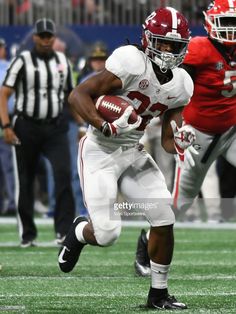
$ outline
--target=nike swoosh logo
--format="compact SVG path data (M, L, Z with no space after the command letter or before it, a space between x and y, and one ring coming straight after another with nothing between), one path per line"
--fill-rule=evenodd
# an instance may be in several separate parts
M63 259L63 256L66 250L69 251L71 251L65 246L64 246L58 258L59 263L63 263L67 262L67 261Z

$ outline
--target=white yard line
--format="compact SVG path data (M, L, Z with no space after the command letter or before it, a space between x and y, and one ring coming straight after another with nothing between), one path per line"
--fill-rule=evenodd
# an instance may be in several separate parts
M175 254L179 254L192 255L192 254L197 255L202 255L200 254L209 255L216 254L220 255L223 254L228 254L233 255L231 254L236 254L236 249L235 251L229 250L182 250L176 249ZM123 255L128 256L132 256L135 254L131 251L123 250L125 251L114 251L108 252L109 256ZM19 243L15 242L0 242L0 248L3 247L13 247L18 246ZM44 252L36 250L34 251L30 250L32 251L27 251L27 255L48 255L48 252ZM92 256L100 256L102 252L94 251L85 251L84 250L83 255L87 256L91 255ZM11 251L7 252L7 255L15 255L19 253L20 252ZM51 247L51 242L49 242L47 246ZM56 245L52 245L52 247L57 247L58 249L60 248ZM27 249L22 249L22 252L26 252ZM46 247L46 241L43 246ZM39 247L40 249L41 245L39 242Z
M81 277L75 276L46 276L48 277L42 276L10 276L8 277L2 277L0 278L0 282L17 280L18 281L23 280L21 281L30 280L48 280L46 281L53 280L60 280L66 281L71 280L82 281L86 280L90 281L94 281L95 277L93 276L85 276ZM236 275L219 275L213 274L211 275L194 275L180 276L176 275L170 276L170 279L173 280L190 281L194 280L198 281L211 280L234 280L236 279ZM130 281L130 279L140 279L140 277L130 274L126 276L102 276L96 277L96 281L101 281L105 280L114 281L118 280L126 281Z
M3 311L10 311L8 312L12 311L10 312L14 311L25 310L25 306L11 305L0 305L0 312Z
M59 249L59 246L58 245L53 242L55 241L50 241L48 242L37 242L37 247L31 248L22 248L22 252L23 250L24 252L28 250L29 249L34 249L36 250L38 246L39 248L42 247L54 247ZM17 241L10 241L6 242L0 242L0 247L20 247L20 243L19 241L15 242ZM31 254L34 252L30 252Z
M233 262L227 262L221 261L223 262L214 261L216 262L210 261L203 261L197 260L194 262L190 261L190 262L183 260L178 259L178 261L173 261L172 265L174 265L172 267L178 266L183 267L198 267L198 268L203 266L208 267L229 267L233 268L234 266L236 269L236 262L232 263ZM128 261L124 261L114 262L110 260L104 260L102 263L102 268L119 267L119 266L126 267L130 267L132 264ZM56 259L51 262L43 263L43 268L48 267L53 267L57 266L57 261ZM91 258L91 262L86 262L86 264L80 264L78 268L93 267L94 265ZM15 267L20 266L19 261L16 261L12 262L6 262L7 267L8 266ZM42 263L40 262L37 263L33 261L31 263L29 260L27 265L33 267L41 267ZM2 268L4 268L4 265L2 261Z
M126 293L118 292L110 293L106 290L103 294L101 293L53 293L47 292L46 296L49 297L65 297L63 298L72 297L103 297L107 298L126 297L131 297L135 296L146 297L146 292L140 293L135 292L135 294L124 292ZM184 293L179 293L175 295L182 296L236 296L236 292L214 292L216 293L210 292L182 292ZM21 297L19 298L38 297L45 298L45 293L35 293L33 292L32 294L28 293L24 293L20 294L19 293L13 294L13 293L5 295L6 294L0 294L0 298Z
M176 222L175 227L176 228L181 228L212 229L236 229L236 223L221 223L214 221L210 221L212 222ZM145 221L127 221L123 220L121 224L125 227L147 227L150 225ZM17 221L15 217L1 217L0 220L0 224L4 225L9 224L17 225ZM53 219L51 218L36 218L34 222L38 225L53 225Z
M226 249L227 250L193 250L189 251L188 249L184 250L183 249L181 250L176 251L177 253L192 254L214 254L218 253L221 254L232 254L236 253L236 249L235 251ZM51 241L44 241L37 242L37 247L30 249L36 249L42 247L54 247L59 249L59 247L53 240ZM5 242L0 241L0 247L19 247L21 242L17 241L3 241ZM186 244L196 243L196 241L195 240L183 239L177 239L176 238L175 243L184 244L188 243ZM221 238L217 239L217 243L226 244L226 245L230 243L235 243L235 239L229 239L225 240ZM133 252L123 251L116 251L112 252L108 253L114 255L127 254L133 254ZM100 253L90 251L92 252L85 251L84 254L99 255ZM207 243L210 241L207 239L201 239L200 242L203 243ZM129 243L133 243L133 241L123 240L118 240L121 242ZM22 251L25 251L29 248L22 248ZM15 254L15 252L10 252L7 254ZM28 254L34 254L33 250ZM41 252L42 255L45 252Z

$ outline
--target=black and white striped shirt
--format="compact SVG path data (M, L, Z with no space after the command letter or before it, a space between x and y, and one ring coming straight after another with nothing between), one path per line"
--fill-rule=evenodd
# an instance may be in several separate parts
M54 52L51 58L42 58L34 51L24 51L12 61L5 78L3 85L15 89L15 110L26 116L36 119L49 119L57 117L62 112L64 100L64 93L71 91L73 87L71 66L63 53L59 52Z

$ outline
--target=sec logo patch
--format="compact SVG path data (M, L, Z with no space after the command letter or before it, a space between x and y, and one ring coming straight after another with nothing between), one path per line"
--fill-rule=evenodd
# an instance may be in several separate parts
M149 81L146 79L142 79L144 80L140 81L139 86L140 89L146 89L149 85Z

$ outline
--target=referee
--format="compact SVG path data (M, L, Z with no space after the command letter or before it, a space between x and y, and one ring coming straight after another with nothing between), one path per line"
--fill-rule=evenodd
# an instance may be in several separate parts
M24 51L12 61L5 77L0 93L0 115L5 143L13 145L15 154L19 184L16 185L17 195L16 199L19 221L19 231L21 238L21 247L35 246L35 240L37 236L37 230L34 220L34 180L39 159L42 153L49 160L52 166L55 183L56 202L54 220L55 232L58 238L58 243L62 242L74 218L75 208L71 184L71 176L69 148L67 137L67 124L61 115L65 98L72 89L72 73L68 60L62 52L53 52L53 46L56 31L54 21L44 18L35 23L33 38L34 44L32 51ZM8 99L15 91L15 114L10 122L7 106Z

